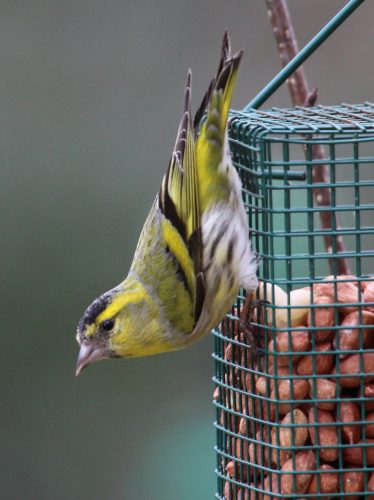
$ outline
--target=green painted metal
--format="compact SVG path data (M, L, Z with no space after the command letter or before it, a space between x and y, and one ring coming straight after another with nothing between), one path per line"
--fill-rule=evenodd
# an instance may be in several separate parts
M342 402L345 398L356 403L361 416L351 425L360 427L361 438L365 439L369 404L374 405L374 398L362 394L369 375L364 373L362 335L362 287L357 287L357 305L359 312L359 345L348 353L359 355L359 370L356 375L357 387L348 390L342 386L341 361L348 355L340 346L340 316L335 284L334 313L335 322L331 327L319 328L314 323L316 306L310 307L310 350L298 355L312 357L311 372L307 377L300 375L290 356L285 364L290 374L280 373L278 367L284 354L275 351L274 339L280 331L291 332L289 299L285 306L274 305L274 289L279 286L286 292L288 300L293 289L307 287L312 298L314 285L330 274L336 279L338 258L345 257L358 282L374 281L374 106L371 102L357 105L321 106L310 108L273 109L268 111L232 112L230 119L230 144L234 162L243 184L243 199L246 209L254 247L262 259L258 277L269 286L263 321L255 323L258 352L250 348L248 338L239 331L238 317L244 298L241 291L234 307L214 332L215 350L213 356L215 363L216 452L217 500L242 500L263 497L269 477L273 482L273 492L270 498L279 499L315 498L316 494L296 493L297 471L291 471L293 493L280 493L284 452L293 460L297 451L311 449L316 453L316 469L310 472L317 477L317 495L322 498L344 498L344 472L355 471L364 478L358 498L368 498L368 481L374 470L373 451L374 441L365 444L347 442L343 437ZM277 391L271 392L283 380L300 380L307 378L311 391L301 400L296 400L292 391L288 402L290 409L301 408L307 415L309 406L316 412L316 382L324 377L335 382L338 390L333 402L334 426L338 434L337 459L327 463L319 456L324 444L312 444L309 436L303 447L292 441L291 446L284 448L280 442L281 421L285 415L284 402ZM331 206L318 206L314 195L313 170L323 161L312 158L314 145L322 145L325 150L324 164L328 170L329 182L322 185L330 190ZM329 494L321 492L321 477L328 472L320 467L325 463L333 467L338 478L338 490ZM326 231L321 228L320 211L339 215L340 225L333 219L332 228L328 233L332 238L331 248L326 249L323 241ZM363 460L361 464L343 464L345 449L362 448ZM319 373L317 366L318 357L331 355L337 373ZM327 351L322 355L315 337L318 330L330 331ZM276 323L276 313L281 309L286 310L287 325L280 328ZM337 253L337 237L343 237L346 245L345 253ZM256 389L256 382L262 377L264 391L261 395ZM291 436L294 441L297 423L290 421ZM311 424L318 436L323 426ZM374 335L374 326L365 327ZM332 261L332 272L327 264ZM291 335L288 346L291 352ZM365 353L374 353L372 348ZM250 445L254 454L249 453Z
M310 57L319 46L354 12L365 0L350 0L326 25L279 73L266 85L256 97L251 100L243 110L245 113L253 109L258 109L298 68L304 61Z

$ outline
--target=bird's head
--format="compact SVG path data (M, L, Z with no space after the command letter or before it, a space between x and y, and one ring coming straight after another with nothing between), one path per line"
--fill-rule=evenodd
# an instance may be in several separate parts
M76 375L79 375L83 368L95 361L104 359L121 357L113 348L113 338L118 334L121 329L121 321L120 308L116 306L119 298L119 286L103 294L93 301L85 311L78 324L76 338L80 346L76 370Z
M89 305L78 324L76 338L80 346L80 350L77 361L76 376L80 373L84 367L92 363L103 359L144 356L172 350L179 347L171 343L166 334L157 305L142 284L139 283L135 277L127 277L125 281L116 287L100 296Z

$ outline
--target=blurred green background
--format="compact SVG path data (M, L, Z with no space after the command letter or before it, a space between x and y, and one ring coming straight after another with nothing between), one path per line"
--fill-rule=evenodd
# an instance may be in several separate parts
M192 66L194 78L193 95L196 106L217 65L222 33L228 27L235 48L246 48L233 105L239 109L280 69L264 1L192 1L6 0L0 1L0 57L1 255L2 317L0 497L4 499L45 499L180 500L213 498L215 489L212 384L211 337L186 351L148 358L94 364L77 379L73 376L78 349L74 339L76 323L84 309L96 295L118 283L126 274L143 223L167 165L179 121L186 70ZM319 87L321 104L373 100L372 24L374 3L368 0L305 66L311 85ZM339 0L289 0L301 46L346 2ZM267 105L290 105L285 89L278 92Z

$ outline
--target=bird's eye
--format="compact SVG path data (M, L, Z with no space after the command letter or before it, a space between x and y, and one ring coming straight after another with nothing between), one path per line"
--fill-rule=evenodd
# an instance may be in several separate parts
M104 330L107 331L111 331L113 329L114 325L114 321L109 319L105 320L104 320L101 325Z

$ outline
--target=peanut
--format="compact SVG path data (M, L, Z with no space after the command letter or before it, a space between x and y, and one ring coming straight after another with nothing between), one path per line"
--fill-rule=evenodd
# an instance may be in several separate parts
M263 375L259 376L256 382L256 392L264 396L269 397L271 391L274 387L274 380L280 377L287 377L292 374L288 367L282 367L275 365L271 365L267 371L268 376ZM250 392L252 392L248 386L250 384L246 384L247 390Z
M325 342L331 340L333 335L333 331L327 328L333 326L335 322L335 313L333 307L326 307L334 303L328 296L314 296L314 302L315 307L309 310L307 320L307 324L310 329L312 329L312 334L315 338L317 343Z
M303 412L299 409L295 409L291 412L287 413L281 422L281 425L279 429L279 445L282 447L289 448L294 446L299 447L304 445L307 439L308 435L307 422L308 422L307 418Z
M318 473L314 475L307 491L308 495L315 494L332 494L338 492L339 485L338 474L334 468L327 464L320 465L320 471L330 471ZM318 500L319 496L309 497L314 500ZM330 497L322 497L325 499ZM319 483L317 482L319 477Z
M248 467L245 466L240 464L242 463L232 460L227 463L226 467L226 471L231 477L241 481L246 481L247 479L247 473Z
M231 461L227 463L226 468L226 472L232 477L234 477L235 471L235 462L233 461Z
M238 430L239 434L246 436L247 436L250 434L251 424L253 422L246 417L241 417L239 422L239 426Z
M225 482L224 489L224 498L227 499L233 499L237 496L233 493L234 489L234 484L229 481L226 480Z
M298 374L302 375L321 374L327 374L331 373L334 361L334 355L330 352L332 348L331 343L324 343L316 346L315 351L317 351L313 354L306 355L301 358L297 365L297 370Z
M217 386L214 391L213 396L213 400L216 401L218 400L219 396L219 387Z
M343 449L343 455L344 461L350 464L357 466L363 466L364 460L364 453L366 453L366 461L367 465L374 466L374 439L368 438L364 440L361 440L352 447Z
M276 392L276 388L273 389L270 396L273 401L276 401L276 405L272 405L273 409L278 408L279 414L285 414L292 410L292 408L297 405L297 401L302 400L306 397L308 393L309 387L307 380L303 379L294 379L290 380L281 380L278 384L278 393ZM284 401L288 401L291 400L296 401L292 403L290 402L281 402Z
M280 430L274 426L271 432L271 441L272 445L271 456L271 461L273 465L278 466L279 463L281 467L289 459L291 455L291 451L287 450L283 450L280 446Z
M364 290L365 292L365 290L369 284L373 283L373 281L371 280L362 280L361 282L360 280L360 285L362 293Z
M311 294L309 288L303 288L292 291L289 295L289 301L288 296L279 286L259 281L259 298L273 303L276 307L274 311L275 318L274 325L273 324L273 316L270 310L267 316L268 324L277 328L305 326L311 299ZM288 324L288 319L287 306L290 306L290 324Z
M261 400L257 396L254 390L247 389L249 395L235 393L235 398L231 396L229 403L226 397L226 405L230 404L229 408L235 408L242 411L242 412L255 417L260 417L261 413Z
M363 397L364 399L363 404L365 408L366 412L370 412L374 411L374 384L365 384L363 392L360 388L358 395L359 397Z
M310 340L309 333L306 328L303 330L298 330L287 332L287 330L276 335L275 339L270 341L268 345L268 349L269 353L277 353L274 357L278 366L282 367L287 366L291 363L293 363L299 359L296 353L310 351Z
M239 500L252 500L253 498L252 493L254 492L250 491L248 491L245 487L244 489L239 487L238 486L235 499Z
M353 424L361 420L359 406L354 402L346 400L345 402L344 400L340 402L340 416L339 420L345 424L341 428L341 430L344 441L350 444L353 444L358 442L361 436L361 426Z
M361 313L361 318L358 310L346 315L340 325L342 328L337 331L334 343L335 349L342 351L358 350L362 347L370 347L372 344L372 340L374 337L374 330L370 328L364 329L357 328L360 324L365 325L372 325L374 322L374 313L362 310ZM344 358L347 354L341 354L340 357Z
M370 303L374 303L374 282L369 282L366 287L364 291L362 296L363 302ZM365 308L369 311L374 313L374 305L365 305Z
M337 398L337 385L335 382L325 378L318 378L313 380L309 380L310 389L309 392L309 397L314 401L318 408L329 411L334 409L337 403L333 400Z
M264 482L264 490L272 494L268 495L266 493L263 498L263 500L273 500L274 496L273 494L275 493L279 493L279 489L280 481L279 475L274 473L270 473L266 478Z
M372 473L370 474L367 486L369 492L374 492L374 472L370 472ZM371 499L374 497L374 495L369 495L368 498Z
M343 493L359 493L356 495L350 495L344 496L344 500L358 500L360 495L358 494L363 493L364 485L364 475L362 471L347 471L343 473Z
M361 376L351 376L354 375L359 375L361 372L361 365L363 365L364 378L364 382L368 383L374 380L374 352L366 352L358 354L353 354L342 360L339 367L339 373L346 376L340 378L340 383L343 388L350 388L359 387L361 382ZM336 373L336 368L334 368L333 373Z
M294 493L301 494L306 492L314 474L309 471L315 470L316 466L315 456L312 450L307 450L305 451L300 451L296 453L294 459L295 469L293 463L293 458L288 459L282 467L281 470L282 473L281 478L281 494L288 495ZM288 474L286 473L293 471L300 472L297 474Z
M244 439L240 438L234 438L235 452L235 454L238 459L247 461L249 457L248 441Z
M263 401L262 404L262 418L267 421L269 422L273 422L276 416L276 408L274 404L272 403L269 404L269 401Z
M260 376L257 380L255 386L256 393L268 397L271 391L271 384L273 385L274 383L272 379L268 377L262 376Z
M336 427L334 425L335 421L331 413L317 408L311 408L309 412L309 424L310 422L309 432L312 443L319 446L318 452L321 458L327 462L331 462L337 459L338 455L338 436ZM323 425L313 426L314 423L323 424L331 423L331 426Z
M255 464L261 464L267 466L270 462L271 449L270 444L270 432L267 426L256 432L256 442L252 441L249 445L249 459L250 463Z
M318 283L314 285L314 294L318 297L328 297L332 303L339 303L338 309L340 313L348 314L356 309L359 298L357 283L355 284L350 281L344 281L345 277L336 277L330 276L325 279L323 283ZM344 305L346 304L353 304L351 305Z
M239 424L239 417L227 410L229 409L235 408L237 409L242 408L246 408L246 400L249 399L249 402L251 402L252 398L247 398L244 394L240 394L231 390L225 390L221 388L222 394L222 398L225 402L225 406L227 409L220 411L220 424L225 427L229 427L231 429L237 431Z
M370 412L372 413L367 414L365 419L366 421L365 427L365 431L366 437L373 438L374 438L374 412Z

